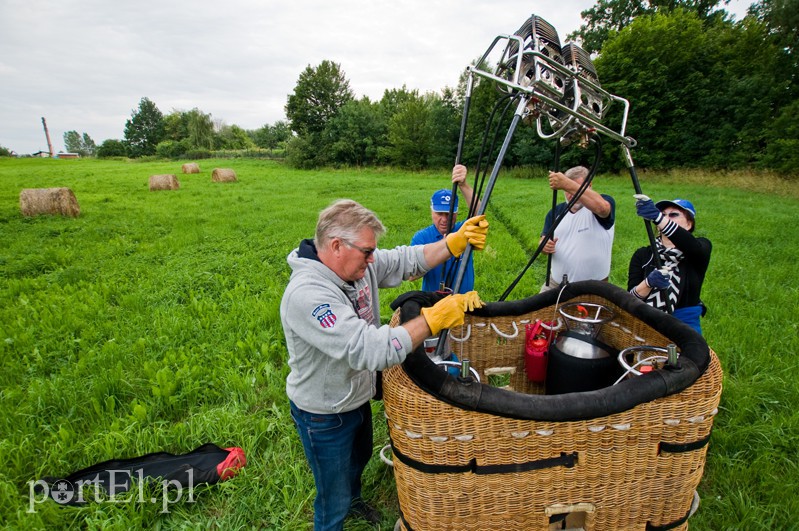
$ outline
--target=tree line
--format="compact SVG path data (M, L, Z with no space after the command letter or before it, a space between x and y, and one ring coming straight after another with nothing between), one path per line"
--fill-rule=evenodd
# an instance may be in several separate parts
M156 156L164 158L208 158L221 151L262 150L271 155L274 150L283 148L292 134L286 121L279 121L272 125L267 124L256 130L247 131L236 125L228 125L221 122L214 122L211 115L207 114L196 108L189 111L174 110L165 116L155 103L145 96L125 123L123 140L110 139L103 142L96 150L97 157L125 157L138 158L146 156ZM67 133L65 137L65 145L67 141Z
M765 168L796 175L799 162L799 62L796 53L799 23L799 0L762 0L750 7L747 17L735 22L716 0L600 0L594 7L581 13L585 24L568 37L595 54L594 64L602 88L631 102L626 134L638 141L633 153L637 166L655 169L694 167L716 169ZM286 120L251 131L218 123L197 108L163 115L152 101L145 97L126 123L124 140L107 140L94 150L97 156L149 156L201 158L223 150L266 150L283 154L291 165L304 168L332 165L394 165L412 169L450 167L455 160L467 81L465 71L456 86L424 94L406 87L387 89L379 101L355 97L342 66L326 59L316 66L306 66L285 104ZM469 164L493 156L509 114L500 108L501 95L492 81L479 78L472 92L461 160ZM553 157L552 142L539 139L534 127L519 127L505 158L507 165L550 165ZM624 166L614 146L604 145L603 170L618 170ZM77 150L95 148L88 135L72 131L66 134ZM578 162L586 154L566 152L563 163ZM614 123L621 109L611 109L608 122ZM486 124L496 124L496 130L489 131Z
M751 6L747 17L736 22L713 0L662 1L602 0L593 8L581 13L586 23L569 38L583 43L588 51L598 54L594 62L601 85L609 92L632 102L626 134L636 139L635 160L638 166L657 169L696 167L714 169L763 168L796 175L799 164L799 63L796 53L799 36L799 0L764 0ZM405 89L386 91L379 102L353 98L346 78L338 65L327 61L303 71L285 109L295 136L287 145L288 160L298 167L331 164L393 164L413 168L451 165L455 157L465 94L465 75L454 89L446 88L439 94L421 94ZM494 82L480 78L472 93L462 159L471 163L495 155L508 116ZM520 127L504 159L508 165L549 165L553 157L552 142L541 141L533 127ZM620 170L624 164L615 145L604 145L604 170ZM589 156L578 151L564 154L564 164L580 162ZM609 123L619 123L622 109L617 105L607 118Z

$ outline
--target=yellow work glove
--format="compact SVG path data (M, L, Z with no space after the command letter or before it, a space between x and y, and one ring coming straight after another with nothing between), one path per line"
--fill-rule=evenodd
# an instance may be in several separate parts
M446 236L446 244L448 249L453 256L460 256L464 251L468 242L475 250L481 250L484 248L489 224L484 215L479 215L466 220L457 232L451 233Z
M464 320L464 313L483 306L484 304L480 299L477 291L471 291L464 294L455 294L447 296L439 301L434 306L422 308L421 312L425 319L433 335L438 335L441 330L451 328L463 324Z

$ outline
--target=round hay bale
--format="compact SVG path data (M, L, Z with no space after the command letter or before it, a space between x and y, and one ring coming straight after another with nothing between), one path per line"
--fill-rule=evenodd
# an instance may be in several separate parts
M236 173L233 169L219 168L215 168L212 172L212 182L233 182L237 181Z
M200 169L198 164L196 163L186 163L182 165L182 173L187 174L191 174L200 173Z
M157 175L151 175L149 179L149 191L166 190L176 190L180 188L180 184L177 178L174 174L161 174Z
M71 217L77 217L80 213L80 208L75 195L70 188L64 187L56 187L54 188L24 189L20 192L20 208L22 215L27 217L45 214L66 216Z

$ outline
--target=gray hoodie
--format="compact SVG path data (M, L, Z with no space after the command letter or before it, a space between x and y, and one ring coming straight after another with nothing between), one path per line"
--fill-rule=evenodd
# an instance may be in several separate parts
M319 260L311 240L305 240L286 257L292 273L281 302L280 311L289 357L290 372L287 378L286 389L288 396L299 408L312 413L330 414L354 410L369 400L375 393L375 372L403 362L412 349L410 334L402 327L379 326L380 311L378 288L396 286L412 276L420 276L430 270L423 256L423 246L402 246L389 250L376 249L373 262L367 268L364 278L351 283L343 280Z

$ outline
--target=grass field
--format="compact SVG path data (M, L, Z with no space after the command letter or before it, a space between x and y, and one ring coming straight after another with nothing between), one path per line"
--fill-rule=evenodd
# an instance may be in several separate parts
M428 200L432 190L450 186L447 172L411 173L386 169L298 171L267 160L202 160L200 174L181 175L179 162L142 162L0 158L0 460L0 527L16 529L207 529L311 529L313 482L289 415L284 388L287 365L278 307L289 273L284 257L303 237L311 237L318 211L337 197L351 197L374 210L389 229L380 246L406 244L415 230L429 222ZM654 198L689 197L698 209L697 233L712 239L714 250L703 296L711 311L702 323L708 343L719 355L725 374L722 401L709 448L698 513L690 521L691 530L748 530L799 529L799 295L795 261L799 250L799 193L796 185L765 175L644 174L640 175L643 191ZM235 479L199 490L192 501L168 505L127 500L73 507L31 502L29 483L43 476L62 476L100 461L160 451L185 453L207 442L244 448L249 463ZM497 300L528 260L552 197L541 172L518 170L500 175L487 211L491 226L487 250L476 254L477 288L485 300ZM624 286L629 255L647 241L643 226L635 215L629 176L597 176L594 188L617 198L617 225L611 282ZM80 202L81 214L77 219L54 217L22 218L18 201L22 188L70 186ZM384 512L382 529L391 529L398 514L392 470L375 457L366 472L365 495ZM544 260L538 260L509 297L522 298L536 292L544 276ZM180 191L149 192L149 175L178 173ZM389 304L397 294L420 287L420 281L381 292L382 318L390 318ZM211 183L213 167L233 167L240 178L236 183ZM374 403L377 449L388 442L380 403ZM347 529L368 529L363 523L351 521Z

